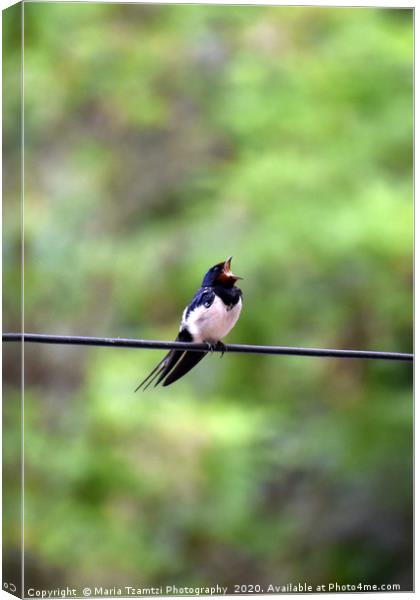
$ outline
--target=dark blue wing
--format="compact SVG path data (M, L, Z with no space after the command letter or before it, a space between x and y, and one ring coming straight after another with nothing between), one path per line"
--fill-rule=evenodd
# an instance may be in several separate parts
M212 289L208 288L200 288L195 295L192 301L189 306L185 315L185 319L187 319L189 314L196 308L200 306L204 306L208 309L214 301L215 297L215 293Z
M206 352L187 351L172 349L164 358L142 382L135 391L141 388L146 389L153 383L156 387L160 382L164 386L170 385L191 370L206 354ZM196 308L200 306L210 307L214 301L216 294L212 289L204 287L198 290L188 308L183 320L186 320L191 312ZM185 327L179 333L176 339L178 341L192 341L191 335Z
M167 386L179 379L194 367L206 354L206 352L187 351L172 349L164 358L140 384L135 391L143 388L145 391L153 382L155 387L163 381L162 385ZM183 341L188 342L192 341L192 336L185 330L181 330L177 336L176 341Z

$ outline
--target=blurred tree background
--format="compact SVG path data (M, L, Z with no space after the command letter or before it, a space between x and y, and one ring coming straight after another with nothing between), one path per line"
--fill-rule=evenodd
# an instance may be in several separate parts
M176 336L180 315L209 267L233 253L233 270L243 276L244 310L228 342L412 351L412 11L388 9L134 5L27 3L25 9L25 330L37 332L170 339ZM398 583L406 590L412 586L412 371L408 364L242 355L211 356L175 386L134 394L133 389L163 354L159 351L25 346L25 556L28 585L190 585L250 583ZM18 230L5 231L5 300L12 293ZM5 114L5 142L11 167L19 146L9 131ZM18 66L20 47L9 30L9 62ZM4 448L16 434L6 431Z

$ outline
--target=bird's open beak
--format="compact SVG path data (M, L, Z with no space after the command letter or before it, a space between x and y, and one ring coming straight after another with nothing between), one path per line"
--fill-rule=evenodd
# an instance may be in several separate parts
M233 257L231 256L225 261L223 269L223 273L225 276L227 278L235 281L243 279L242 277L237 276L232 273L231 268L231 261Z

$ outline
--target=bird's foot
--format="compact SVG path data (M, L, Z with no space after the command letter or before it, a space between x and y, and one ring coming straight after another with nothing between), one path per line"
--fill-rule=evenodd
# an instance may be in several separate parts
M216 349L217 344L216 343L208 342L207 341L205 342L208 348L208 352L210 352L212 354Z
M215 343L206 341L207 342L205 342L208 348L208 352L212 353L216 351L221 353L220 357L222 357L226 351L226 346L220 341L219 341Z
M220 357L221 359L226 351L226 346L220 341L218 341L215 346L215 350L221 352Z

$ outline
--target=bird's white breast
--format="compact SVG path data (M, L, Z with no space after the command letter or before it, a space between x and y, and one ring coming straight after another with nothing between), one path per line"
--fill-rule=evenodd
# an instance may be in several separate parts
M195 342L206 342L215 343L227 335L237 322L242 308L242 298L232 307L226 306L220 297L216 296L211 306L207 308L204 306L200 306L190 312L187 319L185 319L185 310L181 327L187 327Z

